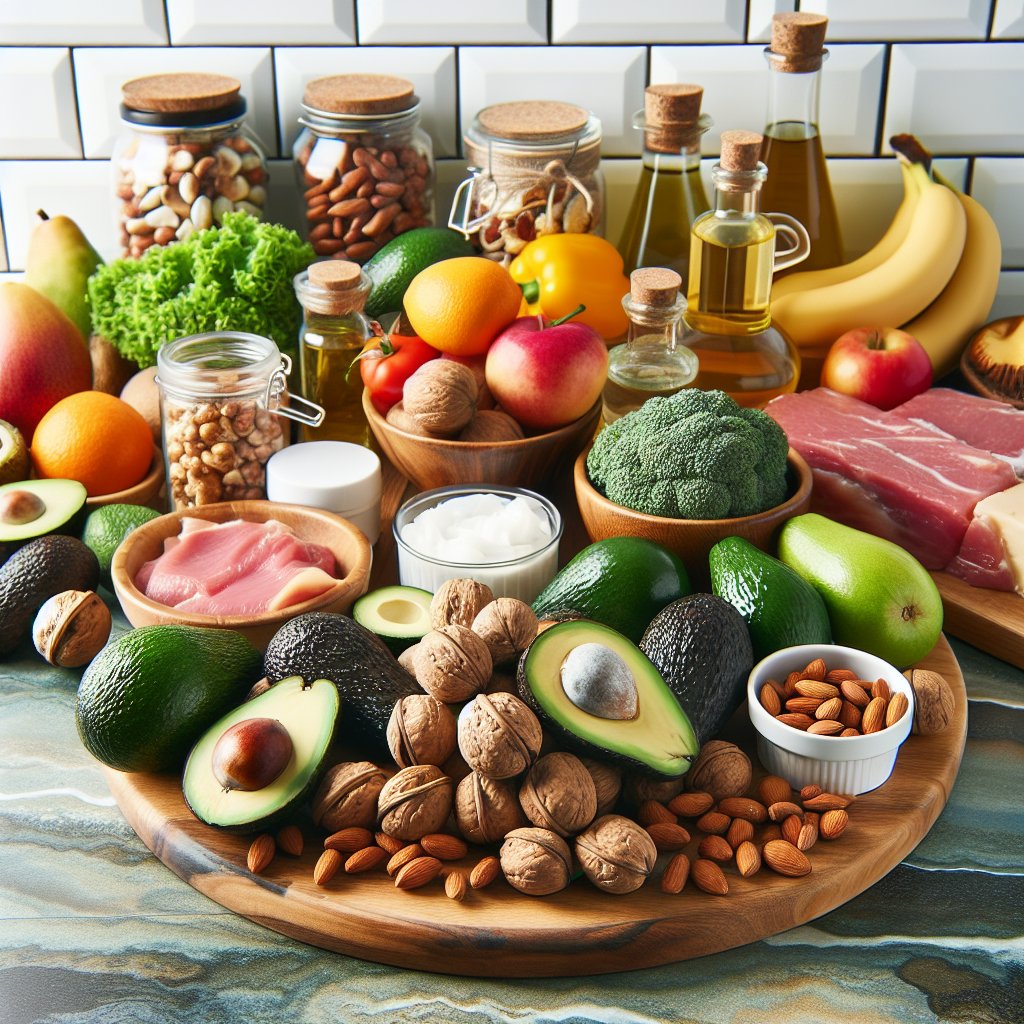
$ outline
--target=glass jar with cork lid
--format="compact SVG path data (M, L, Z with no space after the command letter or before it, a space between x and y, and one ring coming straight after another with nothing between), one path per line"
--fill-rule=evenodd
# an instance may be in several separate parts
M470 175L457 187L448 225L466 235L484 255L506 264L534 238L551 233L602 233L604 218L604 181L600 167L601 123L596 116L573 104L551 101L525 101L494 104L480 111L463 137Z
M300 123L303 127L293 146L294 167L303 198L308 237L317 254L364 263L390 239L413 228L431 225L434 219L434 171L431 138L420 128L420 105L411 82L398 77L369 74L349 74L316 78L305 86Z
M151 245L164 245L188 237L193 231L219 224L224 214L238 209L261 219L267 197L267 165L263 148L245 124L246 103L236 79L216 74L183 73L148 76L126 82L122 87L121 119L125 129L115 144L111 162L116 203L116 221L124 256L138 259Z

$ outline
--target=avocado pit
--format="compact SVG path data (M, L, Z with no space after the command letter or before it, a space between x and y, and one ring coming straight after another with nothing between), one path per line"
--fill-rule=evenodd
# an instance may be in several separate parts
M609 648L597 642L588 642L572 648L563 661L560 670L561 685L568 699L582 711L600 718L619 721L636 719L639 708L639 698L636 680L625 661Z
M0 522L6 525L21 526L35 521L43 515L47 507L44 501L36 494L28 490L20 489L4 491L0 496Z
M211 769L218 782L227 790L255 791L263 789L273 782L282 774L292 758L294 748L290 734L278 720L269 718L250 718L234 723L218 739L211 753Z

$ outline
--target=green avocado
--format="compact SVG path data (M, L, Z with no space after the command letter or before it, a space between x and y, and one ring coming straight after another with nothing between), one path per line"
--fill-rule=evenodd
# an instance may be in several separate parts
M562 622L543 631L520 658L517 681L522 698L548 728L579 752L651 775L678 777L686 772L700 747L688 716L653 663L628 638L601 623L582 619Z
M114 503L96 508L87 516L82 532L82 540L96 555L100 568L100 581L109 590L113 591L110 569L115 552L127 535L140 525L159 517L159 513L147 507L129 504Z
M701 744L717 735L744 699L746 682L753 665L753 654L749 630L742 616L730 603L713 594L697 593L685 597L667 606L651 621L640 642L640 648L658 670L668 687L681 704L693 725Z
M653 541L627 536L601 540L586 547L561 569L533 602L533 609L539 618L550 618L561 612L574 611L589 619L602 623L623 634L636 644L651 620L664 607L691 591L688 574L681 560L674 553Z
M709 564L713 591L736 608L747 623L753 648L753 658L757 661L784 647L806 644L831 644L832 640L828 611L820 594L793 569L741 537L727 537L715 544L709 552Z
M80 527L87 496L86 488L76 480L54 478L17 481L0 485L0 542L21 542L53 533L77 535Z
M352 619L378 636L396 657L421 639L431 628L430 606L433 597L430 592L410 586L394 585L376 589L359 598L352 607Z
M287 678L223 716L202 735L188 756L183 773L182 788L186 803L200 821L232 831L247 832L265 829L289 816L302 802L316 784L325 766L339 717L340 699L337 688L329 681L321 679L308 683L298 677ZM269 771L272 777L266 784L247 787L223 783L223 757L219 745L233 736L246 737L232 746L236 758L251 772ZM260 724L268 722L290 738L290 753L275 766L260 765L271 745L260 740L267 734Z

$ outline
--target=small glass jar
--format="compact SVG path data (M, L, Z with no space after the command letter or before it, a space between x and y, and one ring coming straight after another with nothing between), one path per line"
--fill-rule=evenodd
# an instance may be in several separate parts
M262 219L267 196L268 167L262 146L244 123L246 103L237 80L221 75L183 73L150 76L129 81L122 86L121 120L126 129L116 142L111 161L116 208L116 222L124 257L139 258L152 244L163 245L187 238L193 231L219 224L225 213L240 210Z
M307 83L303 99L302 129L293 147L294 165L303 200L309 240L317 254L364 263L391 238L417 227L434 224L434 173L431 138L420 128L420 107L411 82L385 75L354 74L323 77Z
M287 377L292 362L269 338L242 332L216 332L182 337L166 344L158 350L156 381L159 391L168 498L173 510L232 500L266 498L265 464L274 453L288 444L288 425L280 416L315 425L323 420L323 408L287 393Z
M604 212L604 181L600 166L601 125L599 119L578 106L554 101L527 101L498 104L482 109L463 138L470 176L457 187L448 225L471 239L482 254L506 264L534 238L557 232L603 234Z

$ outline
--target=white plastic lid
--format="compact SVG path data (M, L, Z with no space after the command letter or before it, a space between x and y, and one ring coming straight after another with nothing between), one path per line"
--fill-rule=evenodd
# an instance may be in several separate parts
M284 448L275 453L266 464L267 495L270 500L316 506L342 515L353 510L361 510L379 501L381 493L381 464L377 455L364 446L340 441L312 441L298 443Z

